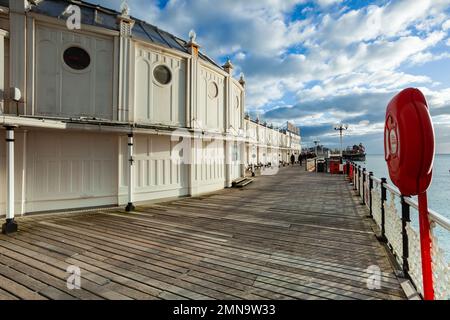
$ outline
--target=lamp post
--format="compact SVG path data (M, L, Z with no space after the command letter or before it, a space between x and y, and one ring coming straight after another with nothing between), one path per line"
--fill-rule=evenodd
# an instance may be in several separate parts
M348 124L336 124L334 128L335 130L340 132L340 152L341 158L343 155L343 132L347 130L348 130L349 126Z
M318 156L318 146L320 142L320 140L316 140L314 141L315 147L315 152L317 158Z

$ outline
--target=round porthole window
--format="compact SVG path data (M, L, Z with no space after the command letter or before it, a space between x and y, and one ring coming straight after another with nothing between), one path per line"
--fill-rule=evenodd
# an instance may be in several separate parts
M157 82L163 85L166 85L170 83L172 79L172 75L170 69L167 67L163 65L158 65L154 70L154 77Z
M67 66L75 70L80 71L88 68L91 62L91 59L89 53L85 50L79 47L69 47L64 51L63 58L64 61Z
M211 99L217 98L219 92L217 84L214 82L210 82L208 89L208 94Z

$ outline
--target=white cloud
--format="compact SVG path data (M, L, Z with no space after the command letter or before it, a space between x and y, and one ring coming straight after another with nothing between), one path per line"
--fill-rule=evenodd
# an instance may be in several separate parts
M243 52L239 52L235 55L235 59L239 61L245 60L246 56L247 55Z
M317 4L322 7L327 7L332 5L336 5L337 4L342 3L343 0L316 0Z
M447 20L443 23L442 27L443 31L444 29L445 31L450 29L450 19L448 20Z
M444 59L449 59L450 57L450 52L445 52L438 54L433 55L431 52L419 52L419 53L411 57L411 63L416 65L420 65L424 64L428 62L441 60Z
M260 109L266 110L280 105L278 112L283 112L288 119L297 119L299 115L292 115L296 108L286 111L283 105L309 102L311 108L336 98L355 105L360 101L351 99L365 99L364 110L370 119L364 119L364 114L357 116L356 128L363 130L366 121L370 121L368 132L377 131L380 112L386 99L406 86L419 86L426 94L432 107L443 112L450 104L450 83L439 85L430 73L426 76L412 70L415 66L450 58L444 46L450 46L449 32L450 28L450 0L396 0L374 1L355 10L345 6L349 3L339 0L170 0L164 9L158 9L157 0L130 0L132 12L165 30L185 38L191 29L196 29L201 49L218 61L226 56L234 57L237 72L243 71L247 78L247 106L253 110ZM345 110L344 114L329 110L301 116L307 121L317 124L355 115L355 110ZM299 4L307 4L301 12L308 17L293 22L290 18ZM110 6L111 1L96 0ZM113 0L117 8L122 0ZM380 98L384 99L382 104L376 103ZM289 103L285 103L286 96Z

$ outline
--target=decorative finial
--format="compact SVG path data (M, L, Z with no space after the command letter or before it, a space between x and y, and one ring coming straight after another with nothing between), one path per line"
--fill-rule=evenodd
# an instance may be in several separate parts
M244 88L245 86L245 82L246 84L244 73L241 73L240 76L239 82Z
M130 6L129 8L128 2L127 0L123 0L120 7L121 13L122 16L129 17L130 15Z
M232 70L234 67L229 57L228 57L226 62L225 65L223 65L224 70L229 73L231 74Z
M189 36L190 42L195 44L196 43L197 35L195 31L195 30L192 29L189 33Z

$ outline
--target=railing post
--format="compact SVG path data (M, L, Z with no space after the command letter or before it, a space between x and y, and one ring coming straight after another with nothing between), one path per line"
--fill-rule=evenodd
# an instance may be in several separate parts
M358 189L357 187L358 192L358 196L360 196L361 186L361 166L358 166Z
M403 253L402 260L404 276L408 278L409 276L409 242L407 230L407 224L411 222L410 215L410 207L408 203L406 203L405 199L402 195L401 199L402 211L402 237Z
M386 178L382 178L381 181L381 236L380 240L384 242L388 242L387 241L385 234L385 207L384 205L387 200L387 190L385 186L386 182L387 184L387 180Z
M14 163L15 165L14 156L15 139L14 132L17 127L10 125L5 125L6 131L6 222L2 226L2 234L10 234L14 233L18 231L18 225L15 219L15 176Z
M366 174L366 168L364 168L362 174L362 205L365 205L366 203L365 198L365 194L366 190L365 190Z
M135 173L134 169L135 165L134 152L135 148L134 147L135 142L134 135L135 134L131 133L129 134L128 135L128 203L125 209L127 213L128 212L131 212L135 210L134 199L134 177Z
M354 163L353 178L353 184L354 190L357 190L357 179L358 171L357 171L358 169L356 165Z
M369 207L370 217L373 217L373 202L372 198L373 182L373 176L374 176L373 172L369 172Z
M344 175L346 178L344 179L348 181L349 177L349 173L350 171L349 167L350 165L348 161L347 161L345 165L345 170Z

